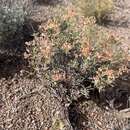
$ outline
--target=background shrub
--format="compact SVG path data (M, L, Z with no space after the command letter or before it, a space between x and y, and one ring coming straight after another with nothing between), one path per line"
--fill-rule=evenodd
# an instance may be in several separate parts
M76 5L79 6L80 9L82 13L86 16L95 16L97 20L97 22L101 24L101 22L105 19L106 15L110 13L112 11L114 4L113 5L113 0L106 0L108 1L104 0L79 0L81 1L76 1Z
M0 46L4 45L8 43L10 43L14 41L20 41L20 39L23 39L22 33L23 29L23 26L26 19L27 13L25 9L25 7L24 2L15 0L12 1L10 0L6 2L6 1L1 2L0 9Z

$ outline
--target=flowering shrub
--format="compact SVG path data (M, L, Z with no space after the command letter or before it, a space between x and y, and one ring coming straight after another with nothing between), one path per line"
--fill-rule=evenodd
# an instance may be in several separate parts
M78 16L73 10L69 10L67 14L61 17L57 17L50 20L45 24L40 26L41 35L39 38L35 38L34 44L35 43L34 47L36 50L38 58L39 56L39 52L42 57L38 66L43 66L48 78L56 83L60 81L65 81L63 82L71 83L71 85L81 84L84 79L88 79L88 81L95 85L99 90L111 84L118 76L122 74L122 72L126 70L127 57L125 52L122 49L119 41L110 34L102 30L102 28L96 25L94 17L86 18L82 16ZM36 49L36 43L39 47ZM32 59L36 60L36 57L32 58ZM36 66L34 69L38 70ZM42 61L42 65L41 64Z

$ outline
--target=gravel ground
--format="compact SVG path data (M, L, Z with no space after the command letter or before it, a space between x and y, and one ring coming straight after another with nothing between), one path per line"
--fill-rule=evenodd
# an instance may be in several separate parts
M0 130L59 130L53 127L53 124L57 123L56 120L60 126L61 130L129 130L124 128L128 122L124 119L120 119L115 115L119 111L108 109L104 109L100 106L93 102L89 102L77 101L73 105L73 100L68 109L64 101L65 99L59 95L61 91L58 92L51 88L46 81L42 80L38 80L27 78L17 76L16 72L17 73L21 74L23 67L19 70L16 71L16 67L18 67L17 63L14 63L12 65L13 70L15 71L13 75L11 75L10 79L6 79L5 76L1 75L0 78ZM122 40L124 47L129 47L130 33L130 0L115 0L116 5L114 13L110 17L110 21L108 25L104 28L123 39ZM57 13L55 3L48 6L39 2L34 7L34 14L33 19L43 22L52 17ZM121 87L125 86L130 87L129 76L125 76L128 78L124 78L120 85ZM67 7L71 1L67 0L59 3ZM0 64L0 68L4 68L4 66ZM9 63L12 63L8 61L7 66L9 68ZM10 69L6 69L4 73L9 70ZM23 63L19 63L19 65Z
M130 41L129 43L130 39L130 1L128 0L115 0L115 7L113 12L109 17L110 22L109 22L107 26L107 30L112 32L113 34L118 36L121 40L122 44L123 42L123 47L128 48L126 47L130 47Z

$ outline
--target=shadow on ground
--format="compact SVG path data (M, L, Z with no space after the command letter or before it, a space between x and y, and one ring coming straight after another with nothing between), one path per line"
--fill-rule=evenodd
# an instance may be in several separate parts
M103 103L104 102L112 108L114 109L121 110L129 107L129 103L130 91L130 72L128 73L126 73L122 75L117 79L116 80L114 83L114 86L112 87L105 88L100 94L100 98L103 99Z
M50 5L51 6L57 6L55 5L59 4L63 2L60 0L38 0L33 2L39 4L37 5L42 5L46 6Z
M27 47L26 42L28 42L32 40L33 40L34 36L32 35L38 31L38 25L41 24L32 20L29 20L23 27L23 33L22 31L23 37L21 39L17 39L8 44L1 46L0 51L0 78L8 78L12 77L16 74L20 72L22 70L27 69L29 62L28 64L28 60L29 59L25 58L24 54L29 52L27 52Z
M129 26L129 21L127 20L122 21L120 20L115 20L107 19L107 18L103 20L101 25L107 27L112 27L119 28L117 27L128 28Z

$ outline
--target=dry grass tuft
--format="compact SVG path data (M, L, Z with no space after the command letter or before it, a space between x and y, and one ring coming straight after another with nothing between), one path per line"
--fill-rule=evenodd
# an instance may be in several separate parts
M84 15L88 17L89 15L89 17L91 16L95 16L97 20L97 22L101 24L104 19L105 19L106 15L110 13L112 10L114 5L113 0L106 0L108 1L104 0L79 0L81 1L76 1L76 5L80 8L80 10Z

